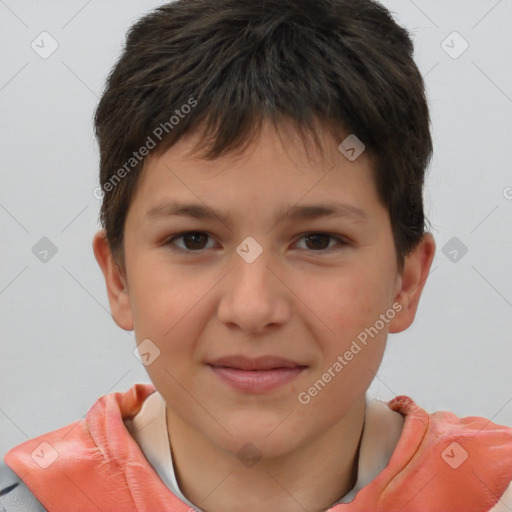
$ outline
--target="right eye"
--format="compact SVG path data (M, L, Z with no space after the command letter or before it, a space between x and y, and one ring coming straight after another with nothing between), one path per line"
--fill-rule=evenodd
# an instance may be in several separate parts
M205 249L204 244L207 239L212 237L206 233L202 232L191 231L183 232L175 235L166 241L164 245L170 245L172 250L177 250L183 252L197 252L201 251ZM175 241L182 239L184 247L180 247L180 246L174 243Z

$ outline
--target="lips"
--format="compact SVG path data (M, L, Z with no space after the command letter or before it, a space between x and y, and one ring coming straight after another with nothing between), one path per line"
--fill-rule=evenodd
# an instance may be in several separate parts
M263 356L255 358L251 358L241 355L234 355L217 359L207 364L213 372L224 384L228 384L231 388L239 392L258 394L272 391L290 382L299 376L307 367L296 362L285 358L274 356Z
M305 366L291 360L275 356L262 356L255 358L251 358L241 355L234 355L217 359L209 364L212 366L230 368L249 371L261 371L284 368L290 368L305 367Z

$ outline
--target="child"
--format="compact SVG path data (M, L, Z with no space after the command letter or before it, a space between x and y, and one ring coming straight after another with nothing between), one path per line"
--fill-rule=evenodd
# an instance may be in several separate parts
M1 487L3 509L63 511L205 511L212 512L325 511L498 511L512 508L512 429L478 417L460 418L446 411L429 414L405 395L386 403L367 399L366 392L382 360L388 333L402 332L412 324L435 251L435 241L425 229L422 195L424 176L433 150L423 80L414 62L412 40L381 5L372 0L178 0L143 17L129 32L125 50L111 74L96 113L95 126L100 148L101 218L104 229L93 238L94 253L104 275L113 319L124 330L134 330L140 358L153 384L137 384L125 392L100 397L82 420L22 443L6 453Z

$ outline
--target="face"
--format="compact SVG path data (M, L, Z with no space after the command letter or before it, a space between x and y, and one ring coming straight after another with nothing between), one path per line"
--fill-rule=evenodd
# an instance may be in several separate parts
M159 156L151 156L147 161L126 219L124 244L126 276L125 305L112 307L117 323L127 330L134 328L138 344L144 341L150 363L146 368L151 379L168 404L169 414L220 448L235 452L250 441L269 457L285 454L336 427L363 398L381 362L388 332L394 329L407 308L399 303L403 293L403 276L398 274L390 217L378 198L370 161L365 152L353 162L344 157L333 140L322 154L318 149L307 149L292 127L284 124L279 134L267 124L254 144L240 156L230 155L208 162L189 153L197 142L197 135L189 136Z

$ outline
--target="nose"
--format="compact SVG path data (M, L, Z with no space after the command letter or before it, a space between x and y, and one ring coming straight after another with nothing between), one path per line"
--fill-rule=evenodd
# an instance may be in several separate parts
M256 335L264 332L270 328L275 328L286 323L290 319L291 305L291 294L280 278L278 268L264 250L258 258L250 264L237 254L233 256L234 267L223 282L222 287L222 295L218 308L218 317L220 321L230 328L238 328L248 334Z

